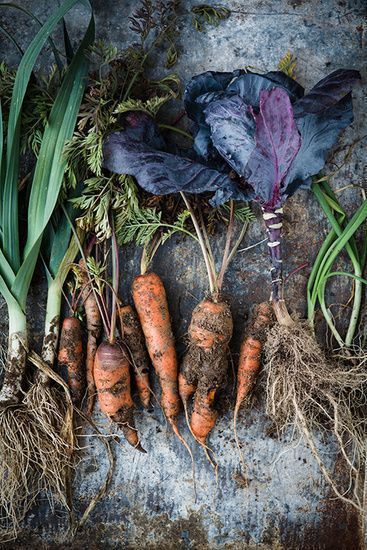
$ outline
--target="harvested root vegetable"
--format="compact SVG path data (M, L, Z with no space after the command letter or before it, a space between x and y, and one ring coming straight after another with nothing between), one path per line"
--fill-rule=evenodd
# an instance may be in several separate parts
M151 388L150 390L149 373L150 359L146 348L144 336L136 311L129 305L119 307L119 314L122 338L130 354L132 362L137 390L141 402L145 408L149 408Z
M82 300L85 312L88 333L86 355L86 372L87 394L87 413L90 417L93 411L95 395L95 386L93 373L95 357L98 345L98 341L101 335L102 327L102 321L96 298L90 283L86 268L84 259L79 260L79 266L81 267L80 276L80 281L82 285Z
M244 476L246 469L246 465L242 454L237 432L237 422L239 411L251 391L261 366L261 356L263 349L263 345L267 338L267 332L272 322L273 317L271 304L268 302L264 302L255 306L253 316L248 333L241 344L237 376L237 390L233 424L236 443L240 457Z
M103 144L104 166L114 172L133 175L144 189L157 195L180 192L195 229L195 235L184 228L184 233L191 235L200 246L208 275L209 290L213 300L203 301L213 307L215 302L227 312L224 316L228 321L231 316L227 305L218 302L225 272L245 234L250 216L241 220L243 225L240 233L231 250L231 241L234 230L235 207L233 199L230 202L227 235L220 272L216 273L215 262L204 220L199 204L191 205L185 194L199 194L205 191L216 191L215 198L216 203L224 202L231 198L242 201L248 198L245 187L237 188L235 179L225 173L208 167L206 158L204 164L165 152L164 141L159 138L159 130L152 118L145 113L129 112L124 114L124 131L111 133ZM197 368L196 361L206 354L215 367L208 379L208 385L199 391L195 402L192 427L198 426L201 431L200 418L205 414L206 427L199 437L199 431L196 432L203 445L208 434L213 427L217 416L215 400L218 387L225 376L227 366L226 351L232 332L232 323L230 329L224 325L218 327L219 333L207 334L206 351L196 343L195 338L190 343L190 350L184 362L180 384L180 394L185 404L187 417L187 404L189 399L196 391ZM160 348L154 344L155 335L165 326L156 327L155 317L161 321L162 315L157 305L157 315L153 314L150 307L151 293L148 282L145 289L144 306L138 303L134 294L134 300L147 341L148 350L155 368L161 379L164 373L165 379L161 382L163 393L162 404L168 419L172 418L175 426L179 408L175 377L177 372L176 357L173 353L173 344L168 347L172 355L168 366L161 367ZM169 401L165 402L166 397L164 387L168 378L171 387ZM136 279L136 288L142 285L143 280ZM152 135L157 137L154 143L147 137ZM228 210L223 212L222 220L228 216ZM165 374L168 367L170 372L169 379ZM166 345L165 339L157 341ZM163 309L164 315L168 315L168 310ZM151 336L152 326L156 332ZM167 334L171 340L170 328ZM222 339L218 337L223 329ZM206 86L198 86L202 91ZM209 88L208 92L217 91ZM142 277L154 277L150 275Z
M162 281L158 275L150 272L136 277L133 283L132 289L134 304L140 320L150 358L159 380L162 392L161 405L166 417L180 441L184 441L178 430L177 421L180 409L180 399L178 391L178 366L175 347L165 289Z
M255 379L259 371L261 362L261 355L264 343L267 337L267 332L272 321L272 308L270 302L264 302L255 307L254 313L249 332L246 336L241 345L238 368L237 379L237 393L234 414L234 425L236 428L237 417L241 406L252 389Z
M98 399L101 410L105 414L120 426L128 443L138 450L144 453L146 452L141 445L137 431L135 427L133 415L134 405L131 396L129 363L127 353L121 343L114 343L104 342L99 345L95 358L94 369L94 379L98 395Z
M228 364L227 355L229 342L232 336L233 326L232 318L229 306L223 302L217 302L206 299L197 305L193 312L188 332L189 336L189 347L184 357L179 376L179 392L184 405L186 416L188 416L188 399L194 394L194 405L190 424L191 430L197 441L204 445L209 434L216 422L218 415L215 399L217 392L225 383Z
M69 387L72 400L75 405L80 405L84 394L85 386L85 371L83 351L82 330L81 323L79 319L75 317L68 317L63 320L60 338L60 343L58 355L58 363L61 374L66 381Z

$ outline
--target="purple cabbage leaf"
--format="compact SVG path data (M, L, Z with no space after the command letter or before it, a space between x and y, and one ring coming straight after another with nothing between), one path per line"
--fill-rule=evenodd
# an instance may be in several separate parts
M281 206L283 197L286 193L286 185L284 179L292 163L300 148L301 142L300 136L294 119L292 107L289 97L283 89L275 88L271 91L263 90L260 95L259 114L254 113L256 124L256 132L255 136L256 146L249 159L247 166L247 179L254 191L256 196L255 200L260 203L265 210L273 210Z
M237 76L244 72L240 70L232 72L218 72L208 71L192 77L186 86L184 94L184 103L185 109L189 117L197 123L204 122L204 116L203 112L206 105L202 100L200 103L200 98L208 94L213 94L212 97L216 97L215 93L225 91L230 82Z
M341 131L353 121L351 89L360 78L359 71L339 69L318 82L305 96L304 90L296 81L281 72L276 71L260 75L253 73L232 74L233 79L227 74L221 81L222 90L218 85L214 90L211 76L207 84L208 72L191 80L201 84L201 88L196 85L196 95L191 97L196 110L195 117L191 116L192 111L188 112L189 116L200 123L195 142L195 151L208 161L216 159L218 153L235 172L248 181L261 201L267 204L283 204L288 197L301 188L309 188L312 182L312 176L318 173L324 166L330 150L335 144ZM280 90L284 109L288 97L286 113L292 114L293 123L284 129L293 133L287 137L291 143L297 127L301 142L296 153L288 164L287 169L275 174L276 159L269 157L269 142L267 153L264 148L266 139L265 130L269 131L272 123L280 125L279 115L275 108L276 93L271 101L268 94L275 89ZM273 155L281 157L285 151L275 151L280 144L273 144ZM262 109L267 111L259 116L260 100L263 102ZM264 181L264 173L268 174Z
M348 70L340 69L335 71L320 81L304 96L295 103L294 108L296 118L300 116L304 116L307 113L320 114L337 103L352 90L353 86L360 80L360 73L356 70Z
M205 111L205 118L210 130L210 136L213 146L226 161L239 175L244 176L246 172L246 166L251 154L255 147L255 121L249 109L249 105L244 102L240 96L236 95L232 95L218 100L211 103Z
M229 199L248 200L255 197L265 209L277 209L298 189L310 187L311 178L323 168L329 152L342 130L353 121L351 90L360 76L356 70L338 70L316 84L306 96L299 83L279 72L273 72L262 75L240 71L229 73L206 72L193 78L186 87L185 104L188 114L197 125L194 149L200 158L190 158L169 152L157 127L146 113L127 113L122 120L124 130L108 136L104 144L104 166L112 172L133 174L143 188L157 195L184 191L195 194L214 191L212 204L217 205Z
M301 135L301 147L298 154L294 160L285 180L289 187L290 195L299 187L310 187L312 182L311 176L318 174L325 164L330 151L335 144L341 131L353 122L353 111L351 94L349 93L344 98L334 105L320 114L306 114L297 118L296 123Z
M275 87L279 87L286 91L289 96L291 101L294 102L303 96L304 90L297 82L281 72L273 72L262 75L248 72L232 80L225 91L228 93L234 93L238 95L248 104L257 110L259 106L261 92L264 90L270 90Z
M270 90L276 86L284 88L290 96L291 101L295 101L303 96L304 90L296 81L279 71L270 72L263 75L241 70L237 70L231 73L206 72L193 77L186 86L184 97L185 108L188 115L196 124L196 129L194 133L194 150L205 160L219 165L219 154L228 162L228 155L223 154L228 147L224 145L221 139L214 144L212 138L211 130L208 124L207 116L212 104L221 101L225 102L230 96L239 96L247 104L258 110L260 94L261 90L266 89ZM235 169L243 167L246 158L243 153L238 152L237 156L241 156L241 162L238 164L232 161L228 163ZM250 122L248 116L244 124L252 126L248 139L249 143L253 142L254 129ZM220 133L216 124L216 132ZM233 158L234 152L229 155ZM233 131L235 125L231 124ZM242 138L247 141L246 137Z
M155 195L163 195L183 191L188 193L197 194L208 192L215 192L214 196L211 201L213 205L221 204L231 198L243 201L248 200L249 195L245 188L240 187L237 182L226 174L191 159L167 152L164 141L153 119L143 112L129 112L124 114L121 120L124 130L110 134L103 143L103 167L114 173L133 175L141 187Z

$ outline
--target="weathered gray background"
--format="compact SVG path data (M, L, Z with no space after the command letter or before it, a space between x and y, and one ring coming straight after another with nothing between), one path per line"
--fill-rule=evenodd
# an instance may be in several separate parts
M201 449L196 448L182 421L182 430L195 452L197 487L197 499L195 503L189 456L167 428L158 406L148 413L137 410L136 418L147 454L143 455L122 444L115 446L116 470L108 495L96 508L87 524L70 545L74 548L223 548L356 549L363 545L360 519L354 511L335 500L321 477L314 459L302 442L292 448L286 439L279 441L270 435L261 402L255 401L252 410L242 412L239 424L239 435L249 469L250 485L242 488L234 479L239 463L231 426L232 412L227 405L234 392L230 376L223 414L209 440L219 462L218 485ZM273 70L286 51L291 50L298 58L297 78L307 88L337 67L363 68L363 48L365 44L365 14L362 1L324 0L223 1L232 11L231 17L217 28L209 27L201 34L193 30L188 12L196 2L182 0L181 6L178 73L184 81L193 74L208 70L230 70L247 65ZM158 254L153 267L166 284L179 351L183 350L183 338L192 309L207 291L204 265L196 246L186 240L178 239L167 244ZM235 335L232 347L233 359L236 364L240 334L244 331L252 304L265 300L269 294L268 267L265 244L239 255L228 272L224 289L231 304L235 323ZM311 263L327 229L327 224L311 193L299 193L286 207L286 270L290 272L306 262ZM66 514L61 509L51 513L45 502L30 515L19 542L9 544L13 548L43 547L64 549L68 543ZM102 481L108 465L103 445L95 437L82 440L87 447L81 455L75 482L75 509L80 514ZM122 47L131 39L127 18L139 0L94 0L98 37ZM363 170L362 140L355 147L352 155L332 182L336 189L352 182L367 184ZM35 25L18 13L5 9L0 12L1 20L23 45L27 44L35 32ZM293 276L287 289L292 310L305 314L305 286L310 267L306 267ZM366 135L366 121L363 115L363 94L361 88L354 93L356 121L345 133L340 144L346 146ZM140 251L123 251L121 290L127 300L132 279L137 272ZM39 314L33 322L35 343L40 340L37 331L44 308L44 288L40 276L35 283L31 303L39 307ZM31 10L43 19L58 3L44 0L19 0L19 4ZM70 32L76 37L86 23L86 10L79 8L68 19ZM349 287L336 285L330 291L330 302L345 303ZM244 242L246 247L262 239L261 223L254 222ZM19 58L1 37L0 56L15 64ZM341 196L345 206L352 208L359 199L358 190L346 190ZM332 441L319 442L331 468L335 462ZM214 241L219 262L223 246L223 235L216 235ZM344 159L346 148L335 156L328 169L332 170ZM97 413L94 419L103 430L112 430L105 419Z

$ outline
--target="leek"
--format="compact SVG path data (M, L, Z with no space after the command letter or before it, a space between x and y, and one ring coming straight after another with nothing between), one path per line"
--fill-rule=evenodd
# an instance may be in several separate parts
M27 295L40 250L43 234L55 208L63 179L65 166L62 155L65 142L72 137L88 73L88 62L85 51L94 40L94 19L92 15L85 35L66 72L53 106L44 133L32 181L28 207L27 240L23 253L20 249L18 219L18 188L21 109L31 74L38 55L57 24L74 5L81 3L90 8L89 0L66 0L41 28L25 52L18 69L14 85L10 109L6 142L6 151L2 151L5 140L0 141L0 152L4 168L0 170L0 190L2 197L2 206L0 214L1 231L0 248L0 291L7 303L9 316L9 348L4 381L0 396L0 404L5 405L19 402L22 380L25 368L27 347L27 328L25 311Z

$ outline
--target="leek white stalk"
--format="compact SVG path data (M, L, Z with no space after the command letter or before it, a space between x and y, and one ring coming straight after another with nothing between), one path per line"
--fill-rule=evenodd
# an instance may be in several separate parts
M7 363L13 367L6 370L3 384L0 396L0 405L5 406L17 402L18 397L21 393L21 388L22 374L25 368L27 351L27 328L26 317L21 308L13 304L8 306L9 322L9 328L8 351Z

